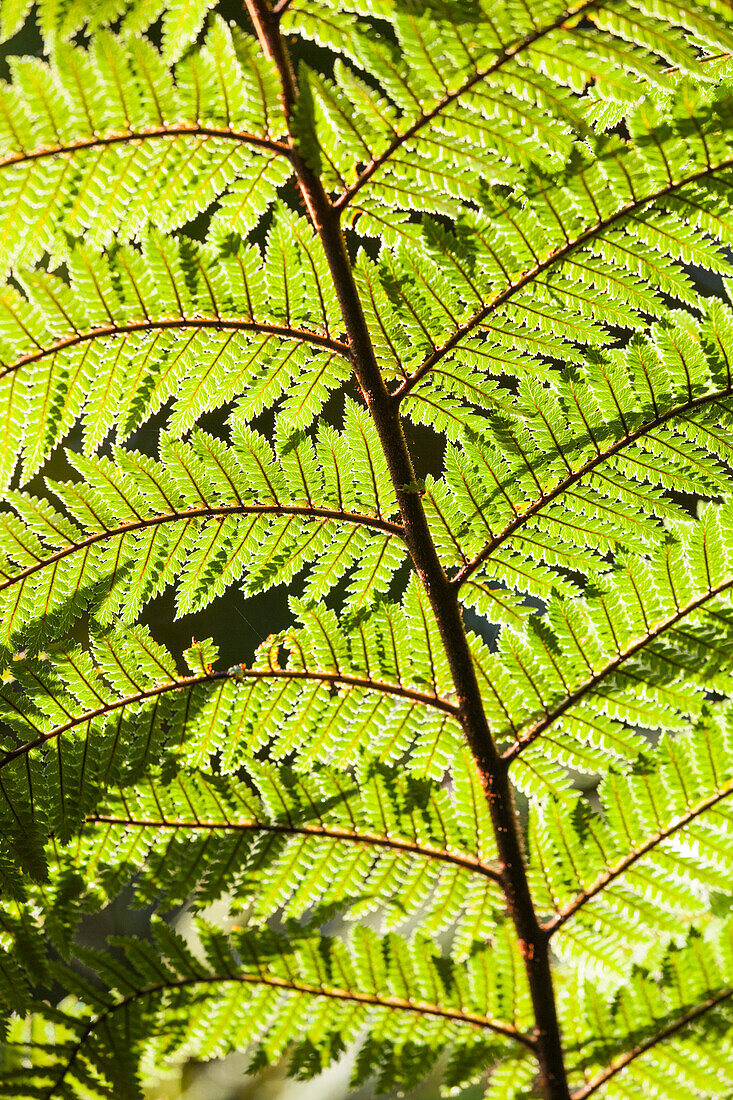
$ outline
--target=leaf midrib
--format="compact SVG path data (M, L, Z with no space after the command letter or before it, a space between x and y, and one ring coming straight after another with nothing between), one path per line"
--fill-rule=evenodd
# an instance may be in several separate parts
M91 1020L72 1048L66 1063L52 1086L55 1090L64 1081L89 1037L110 1015L127 1007L140 998L163 994L168 990L184 988L188 986L212 984L223 985L228 982L268 986L280 990L360 1004L366 1007L380 1007L422 1015L428 1015L493 1031L531 1048L535 1047L534 1038L518 1030L511 1024L471 1012L388 995L368 994L336 987L311 985L273 976L225 973L174 979L152 984L129 994Z
M500 882L500 874L492 867L473 855L421 842L365 830L358 832L334 825L313 825L263 821L253 818L246 820L223 820L217 821L198 818L188 820L160 816L156 818L135 815L119 816L105 814L88 816L87 821L93 824L104 824L135 828L177 829L195 831L269 832L292 836L320 837L369 846L392 849L453 865L485 877L495 882Z
M141 332L183 329L212 329L218 331L238 331L268 334L312 344L335 352L348 359L348 347L341 342L307 329L299 329L266 321L257 321L237 318L199 314L188 317L150 319L146 318L133 321L122 321L114 325L101 326L60 339L46 347L39 346L38 352L30 352L0 369L0 379L25 366L31 365L48 356L52 356L88 341Z
M342 685L399 697L443 711L457 719L460 707L449 700L421 692L408 686L351 674L325 670L267 668L236 668L232 670L213 671L200 676L184 677L138 691L132 695L112 700L91 711L86 712L51 730L42 732L34 739L5 752L0 759L0 770L17 758L37 749L80 725L89 724L95 719L117 710L143 702L168 692L191 688L201 684L228 679L237 681L251 679L274 679L316 681L338 686ZM23 719L33 726L27 715L20 708L16 708ZM12 695L4 699L5 705L12 704Z

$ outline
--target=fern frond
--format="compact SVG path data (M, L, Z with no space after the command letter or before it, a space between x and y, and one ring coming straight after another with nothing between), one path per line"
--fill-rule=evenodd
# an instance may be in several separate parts
M516 399L502 398L502 406L476 430L461 428L455 446L447 448L445 482L431 482L426 498L429 521L446 560L453 562L455 583L465 585L464 598L471 605L476 591L498 581L546 598L554 586L561 590L567 584L559 570L572 568L576 573L605 568L602 555L622 545L636 551L659 542L661 523L684 520L685 512L672 500L669 489L708 498L729 492L731 461L725 426L729 423L730 384L721 341L730 330L731 315L721 304L699 329L682 316L676 328L652 328L652 343L635 342L585 371L583 380L551 381L542 385L526 377L519 384Z
M452 312L426 312L422 287L414 286L412 308L420 308L425 333L402 365L407 376L396 390L401 399L414 392L420 381L448 359L449 370L455 357L490 369L492 357L510 367L511 355L501 353L504 345L537 355L537 368L542 371L544 357L577 362L577 343L599 346L609 342L607 328L622 326L637 330L644 317L665 315L664 294L694 308L698 298L678 262L698 258L713 271L725 271L728 265L720 246L730 243L726 221L727 194L709 186L730 167L733 152L711 105L709 121L704 112L698 126L680 139L678 113L690 114L687 90L670 103L673 122L665 124L640 112L637 137L647 151L661 147L664 170L651 168L635 144L633 150L612 138L592 161L582 153L565 186L554 178L532 180L521 203L501 194L482 203L482 213L461 216L466 228L451 246L472 274L471 294L467 294L465 280ZM425 244L413 236L408 248L421 269L422 283L430 283ZM405 282L408 270L399 256L398 278ZM541 343L537 349L531 347L535 332Z
M561 163L567 152L571 126L583 128L576 102L570 93L596 81L622 102L634 103L640 96L638 77L662 87L668 82L659 64L660 55L690 74L705 79L694 48L668 32L667 20L690 29L693 43L708 42L712 52L731 49L731 31L709 6L692 14L657 5L641 14L629 6L607 12L591 0L569 10L553 3L528 12L514 5L486 7L471 25L470 42L461 26L466 14L459 6L402 10L383 6L378 10L357 3L346 6L357 16L382 16L393 26L378 39L357 18L338 28L335 3L307 0L289 6L282 20L288 31L308 35L340 52L378 78L400 112L399 120L378 111L375 128L372 101L365 110L364 96L354 97L337 75L335 88L316 83L322 133L328 128L348 154L330 182L342 189L339 204L355 206L365 219L374 209L427 208L460 215L459 200L476 199L483 179L507 183L515 165L530 162ZM597 28L591 34L581 19L586 12ZM340 98L348 102L349 111L334 109ZM352 149L347 137L356 131L357 143ZM473 164L470 149L482 150Z
M578 1047L572 1078L576 1086L572 1094L575 1100L583 1100L602 1089L606 1094L625 1098L664 1091L673 1098L693 1095L723 1098L730 1090L731 1080L726 1054L731 1030L730 1000L733 996L730 920L715 929L715 936L708 939L693 931L684 947L670 950L655 972L639 970L610 1002L599 990L585 987L580 1005L576 992L568 1013L568 1029ZM715 1045L705 1041L706 1032L716 1034Z
M0 1093L18 1098L141 1097L147 1072L249 1049L253 1072L276 1060L306 1079L349 1051L353 1089L401 1093L426 1077L449 1093L470 1086L494 1100L728 1096L731 991L730 842L733 538L733 344L732 187L733 25L723 0L580 0L569 9L552 0L246 0L236 27L213 0L36 0L45 58L12 58L0 98L0 512L0 998L6 1018ZM179 618L262 594L284 585L290 611L248 660L217 671L214 641L192 642L186 673L138 620L159 613L156 597L172 588ZM88 914L100 914L123 891L143 906L187 910L188 942L154 919L152 937L111 942L97 955L78 947ZM28 0L0 0L0 37L16 33L31 9ZM209 928L199 913L253 927ZM144 440L162 428L154 457ZM338 939L321 934L338 917Z
M85 451L96 449L113 427L122 440L174 397L171 424L176 431L188 430L201 414L247 392L239 413L251 418L279 401L284 428L291 430L308 425L346 372L346 347L334 336L333 290L325 288L316 264L323 263L311 234L293 217L285 222L301 239L287 248L289 269L275 253L281 234L278 227L271 232L265 271L258 248L242 244L238 236L204 246L155 234L144 237L142 250L122 246L105 256L79 247L68 258L69 286L56 276L36 271L21 277L25 298L8 286L0 300L0 386L7 402L0 471L6 484L18 455L25 450L23 477L30 477L81 415L83 419ZM328 364L330 373L317 389L311 382L307 400L298 400L298 386L304 389L315 371L323 371Z
M284 123L271 67L241 33L234 35L222 20L214 20L204 46L177 64L175 82L168 66L145 38L118 38L101 31L88 51L70 46L59 47L50 64L29 58L12 60L12 81L0 91L0 179L2 183L0 270L19 262L32 263L48 249L58 260L66 258L68 238L83 237L90 247L107 247L115 238L131 240L152 223L164 230L183 225L228 189L230 220L236 206L238 217L228 222L230 229L248 231L271 203L278 188L291 174L283 142Z
M704 719L691 733L665 737L648 757L642 756L630 771L613 771L605 777L598 791L603 814L592 811L586 802L566 799L538 804L532 818L534 881L537 900L550 913L544 925L555 937L555 950L571 958L577 953L588 967L593 954L597 955L599 972L613 964L622 975L629 970L629 943L651 950L665 936L676 939L683 921L689 924L703 920L715 897L729 890L729 796L733 788L730 749L730 717L728 712Z
M162 787L156 776L110 797L88 817L68 854L59 853L59 874L83 873L89 890L111 898L134 876L134 892L140 902L171 908L193 899L198 907L226 895L235 912L244 907L252 919L265 920L276 910L284 917L302 918L311 907L344 911L351 921L376 912L384 928L399 928L418 905L424 908L423 932L428 935L450 928L455 959L492 930L496 917L498 878L487 813L479 802L473 821L466 813L456 821L456 803L436 784L405 777L395 770L369 764L365 759L354 777L321 768L309 774L247 761L247 783L195 773ZM458 790L476 781L468 760ZM400 882L399 901L393 891Z
M66 0L62 4L55 0L40 0L36 10L37 23L47 49L52 50L61 42L67 42L83 29L90 33L115 24L122 17L122 29L137 34L149 28L162 15L163 55L167 61L175 61L195 39L210 8L214 6L212 0L114 0L105 0L101 3L91 3L87 0ZM32 5L32 0L5 0L0 6L0 32L3 41L18 32Z
M232 705L232 672L215 672L197 657L198 669L193 675L181 677L167 651L153 641L146 629L139 627L98 637L87 652L76 646L55 646L35 659L19 659L5 674L0 706L3 724L0 764L0 811L4 844L11 846L16 860L34 877L45 875L41 838L52 831L63 842L73 834L97 802L108 783L132 783L167 754L190 738L195 743L220 734Z
M215 651L193 647L194 676L180 678L169 654L140 627L95 638L91 651L56 646L32 659L22 656L4 676L9 685L2 693L2 715L8 727L0 759L3 829L8 844L24 846L31 874L43 874L38 846L29 842L45 832L68 838L96 804L106 784L131 782L169 753L197 768L220 752L220 769L232 772L265 743L276 758L295 753L302 766L321 761L345 768L366 752L389 763L402 758L411 742L416 742L410 766L419 775L441 778L454 759L461 759L456 706L449 697L445 657L424 598L412 584L401 609L386 604L342 627L326 607L302 607L303 626L262 644L253 667L236 666L227 671L212 672ZM350 739L338 737L348 719ZM286 666L280 664L283 647L289 654Z
M374 446L373 428L356 407L348 405L342 435L324 427L315 449L306 439L287 439L277 454L262 436L245 426L235 427L232 447L199 430L185 443L163 434L160 463L137 452L114 450L115 460L67 454L85 481L48 483L66 510L58 511L48 501L15 491L5 495L16 512L0 517L0 546L4 555L0 582L4 644L12 649L55 636L89 605L101 622L135 620L143 606L168 585L178 582L177 604L180 615L200 609L244 575L246 592L255 592L287 578L315 562L307 588L313 598L322 597L356 563L355 597L360 600L360 571L373 559L370 532L382 561L381 576L371 569L369 593L384 591L403 557L401 525L388 517L395 509L394 495ZM333 476L342 461L353 470L351 478Z
M729 692L728 654L731 645L728 592L733 582L731 571L729 507L708 507L699 522L677 531L678 540L647 556L625 556L622 567L597 582L598 595L592 598L552 601L547 620L531 620L524 629L505 627L495 656L476 639L474 647L487 712L500 740L506 739L505 759L513 762L538 740L538 754L593 773L601 761L636 756L642 744L634 729L679 729L700 714L706 691ZM530 774L516 773L516 782L531 782Z
M271 639L261 647L252 669L243 671L245 682L251 675L256 682L248 689L245 713L225 747L222 766L231 768L268 742L270 755L280 760L294 753L302 771L319 762L338 768L351 767L365 753L387 763L403 761L416 775L440 779L460 755L458 707L453 700L445 652L429 605L413 579L400 604L383 603L338 620L334 612L323 605L292 603L303 625ZM279 658L281 647L289 654L287 666L281 669Z
M531 1045L526 1029L525 990L503 977L496 963L516 951L507 936L493 952L477 951L461 976L428 940L404 941L394 935L383 941L365 927L356 928L348 943L294 932L286 938L269 930L235 931L229 937L200 923L203 956L197 959L175 933L158 923L152 945L140 940L120 941L128 963L123 969L101 955L84 951L83 961L101 976L108 989L100 990L66 966L55 966L56 977L85 1000L56 1009L38 1005L53 1043L37 1052L36 1068L20 1067L5 1078L0 1090L19 1098L39 1095L108 1096L112 1088L131 1088L131 1043L160 1064L182 1056L215 1057L252 1042L260 1064L276 1060L290 1047L292 1021L300 1020L301 1037L290 1052L295 1064L310 1075L340 1055L346 1044L366 1028L369 1038L363 1052L362 1075L381 1070L383 1080L407 1082L414 1069L414 1045L419 1035L423 1057L433 1063L445 1051L480 1053L485 1061L503 1051L507 1040ZM173 1033L162 1034L158 1021L171 1017L179 1021ZM34 1038L20 1033L16 1042L32 1052Z

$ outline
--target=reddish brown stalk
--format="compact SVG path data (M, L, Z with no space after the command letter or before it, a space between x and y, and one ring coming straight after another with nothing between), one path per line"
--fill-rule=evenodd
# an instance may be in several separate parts
M485 788L497 844L502 886L522 951L535 1017L535 1043L541 1088L546 1100L570 1100L554 994L547 933L539 925L529 888L513 798L506 767L497 750L487 722L455 587L445 574L432 539L420 494L406 490L417 480L404 435L398 405L389 392L380 372L340 226L339 217L321 182L298 152L296 141L291 132L292 158L303 200L320 240L329 266L347 334L353 371L378 433L400 508L405 541L415 570L430 601L444 645L456 693L459 720L474 757ZM290 125L298 94L291 64L278 28L278 21L263 0L244 0L263 50L279 71L283 106Z
M117 825L124 828L147 828L209 832L257 832L277 834L288 836L321 837L376 848L382 848L419 856L426 859L449 864L498 882L501 878L496 870L476 857L432 845L365 831L356 832L342 827L325 825L297 824L251 820L226 820L214 821L196 818L188 820L168 819L163 817L119 816L103 814L88 816L87 821L91 824Z
M46 347L39 345L37 351L29 352L12 362L0 367L0 379L24 366L31 365L50 355L54 355L89 341L130 334L164 330L197 329L264 334L310 343L345 356L349 353L346 346L335 340L317 333L268 322L261 322L233 317L224 318L218 317L194 316L190 317L149 319L131 321L122 321L118 324L99 326L84 332L78 332L58 340Z
M331 685L353 687L397 696L419 704L433 707L458 718L458 708L448 700L421 692L403 685L345 673L303 669L259 668L236 668L232 670L221 670L164 682L138 692L102 703L94 710L88 710L47 731L40 731L14 703L11 695L4 700L6 709L16 709L19 715L38 734L33 740L19 745L0 756L0 771L8 764L79 726L88 725L95 719L168 693L223 679L246 680L250 679L319 681Z

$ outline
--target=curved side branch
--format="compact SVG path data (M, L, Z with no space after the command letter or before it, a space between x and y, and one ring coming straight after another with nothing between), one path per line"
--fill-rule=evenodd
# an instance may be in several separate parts
M140 320L99 327L63 338L48 346L22 356L15 362L0 366L0 378L12 373L25 366L32 365L48 357L89 341L136 333L166 330L189 329L209 329L215 331L235 331L261 333L299 341L331 350L347 358L349 350L345 344L313 332L267 322L258 322L244 319L201 316L194 317L168 318L156 320Z
M0 771L14 760L19 758L72 730L78 726L90 723L95 719L127 707L132 706L177 690L190 689L198 685L234 677L230 671L217 671L196 676L184 677L157 685L103 704L93 710L71 718L61 725L50 730L38 732L38 736L32 740L5 752L0 758ZM19 715L34 728L27 715L17 708Z
M733 996L733 988L727 988L689 1011L659 1032L616 1059L582 1086L573 1092L571 1100L585 1100L639 1057L686 1027L692 1024Z
M423 114L404 131L394 137L385 150L365 167L353 185L346 189L333 204L338 211L346 207L368 181L401 147L442 114L448 108L474 87L501 69L509 62L562 26L569 19L587 11L598 4L599 0L581 0L581 2L564 10L556 19L504 47L493 62L487 68L476 71L459 87L446 95L430 110ZM276 5L274 12L282 5Z
M330 825L296 824L275 821L269 822L255 819L247 820L224 820L214 821L197 818L186 820L164 818L146 818L138 816L90 815L86 820L92 824L116 825L123 827L153 827L157 829L211 832L229 831L236 832L259 832L295 836L327 838L367 847L388 849L455 866L482 876L496 883L500 882L500 876L494 868L469 854L452 851L428 844L366 831L358 832Z
M686 827L697 818L728 797L733 791L733 781L728 786L673 820L669 825L652 836L645 842L611 867L590 886L586 888L567 904L551 919L545 922L543 926L549 935L553 935L560 927L610 884L628 871L631 867L665 840Z
M87 725L98 718L171 692L189 690L198 685L228 679L237 681L282 679L287 680L317 681L335 686L344 686L397 696L413 702L432 707L458 718L458 707L449 700L427 694L403 685L347 673L303 669L257 668L244 668L236 666L229 670L213 671L197 676L184 677L147 688L133 694L102 703L96 708L83 713L50 730L38 732L37 737L4 753L0 758L0 771L13 761L80 726ZM21 717L32 726L28 716L19 710ZM12 699L6 697L5 703L8 707Z
M710 165L680 180L672 182L650 195L630 201L608 218L599 221L549 254L546 258L524 273L513 283L505 288L487 303L462 325L439 347L395 390L394 396L398 401L407 396L423 377L448 354L459 346L461 341L479 327L483 322L517 293L530 285L540 276L624 218L691 183L709 177L733 164L733 159L729 158L714 165Z
M538 738L560 718L566 711L579 702L596 688L604 679L619 669L630 659L642 650L652 641L710 600L733 586L733 579L730 579L712 588L685 606L675 611L675 614L657 624L626 650L622 651L602 668L596 672L533 725L508 749L502 754L502 758L508 765L528 746Z
M276 153L290 159L291 152L287 145L269 138L198 123L181 123L170 125L84 138L69 142L13 154L0 159L0 170L36 160L97 148L129 143L139 143L149 140L182 137L205 137L231 141Z
M700 396L672 408L637 427L634 431L624 435L604 450L600 450L550 490L539 497L524 511L516 516L507 527L487 544L482 551L458 570L451 579L452 583L459 587L468 580L474 571L511 537L547 506L603 463L667 422L733 395L733 382L722 390Z
M80 540L53 552L9 577L1 573L5 578L0 583L0 592L26 580L29 576L75 553L85 551L94 544L137 531L162 525L167 523L241 515L284 516L298 516L306 520L317 520L363 526L383 531L402 540L404 536L401 524L377 517L322 507L288 504L241 504L206 506L139 519L116 527L95 532Z

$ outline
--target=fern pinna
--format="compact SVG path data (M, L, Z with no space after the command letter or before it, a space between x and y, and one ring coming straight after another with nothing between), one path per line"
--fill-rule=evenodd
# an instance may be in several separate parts
M37 22L43 44L34 57L12 57L0 95L0 468L5 502L0 517L0 880L1 1094L21 1100L149 1096L154 1082L187 1062L248 1050L252 1073L275 1061L305 1080L349 1053L352 1089L403 1095L427 1078L436 1097L730 1097L733 1026L731 604L733 581L733 260L733 20L726 0L532 0L246 0L243 9L210 0L1 0L0 29L6 40ZM145 935L84 947L84 923L122 892L158 912ZM250 651L240 629L242 607L279 585L288 593L290 622ZM151 609L166 592L195 640L182 656L166 645ZM241 663L220 662L205 608L222 595Z

